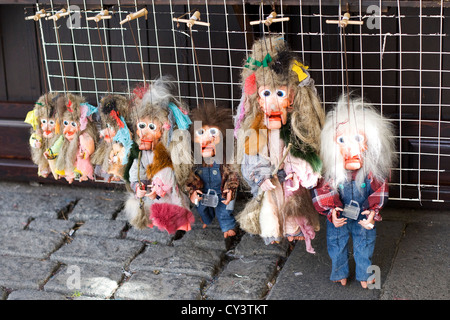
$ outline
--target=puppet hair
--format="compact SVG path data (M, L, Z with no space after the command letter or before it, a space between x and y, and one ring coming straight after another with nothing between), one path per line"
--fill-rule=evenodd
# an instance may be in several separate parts
M323 175L326 181L331 181L331 186L336 189L341 184L347 181L348 177L348 172L344 167L344 160L341 154L336 140L338 132L353 132L364 131L367 140L367 150L362 152L363 166L358 172L356 178L357 183L361 184L369 173L378 180L384 180L388 178L390 174L390 169L394 166L396 161L394 135L393 125L376 110L373 105L365 101L360 97L349 97L343 94L339 99L335 108L327 114L324 126L321 135L321 157L323 161Z
M101 99L99 109L99 113L101 120L102 126L106 128L106 124L113 126L116 132L121 128L120 123L120 117L124 118L126 123L129 124L129 120L130 116L129 107L130 106L129 101L125 96L114 94L110 94L105 96Z

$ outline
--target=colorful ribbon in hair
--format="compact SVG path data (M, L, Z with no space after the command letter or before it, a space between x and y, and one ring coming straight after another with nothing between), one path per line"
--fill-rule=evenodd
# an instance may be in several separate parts
M39 120L37 116L36 115L36 110L34 109L28 112L26 117L24 121L24 122L32 125L33 129L33 130L37 130L36 129L39 124Z
M174 103L170 102L168 106L172 112L175 119L177 125L179 129L187 130L192 123L188 115L183 112L180 108L175 105Z
M121 122L125 125L119 129L113 139L114 142L122 143L121 144L125 147L125 152L124 156L122 160L122 165L124 165L128 163L128 159L130 151L132 147L133 141L131 137L131 134L127 126L123 117L120 117Z
M255 70L262 66L264 67L268 67L268 65L271 61L272 63L272 58L269 53L268 53L262 61L255 60L254 58L250 57L247 60L245 65L243 66L251 70Z

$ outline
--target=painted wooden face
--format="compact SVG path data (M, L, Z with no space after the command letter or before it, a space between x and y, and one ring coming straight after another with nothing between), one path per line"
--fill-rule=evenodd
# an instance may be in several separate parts
M340 149L341 154L344 159L344 165L345 169L350 170L357 170L361 168L363 163L363 159L362 154L367 148L367 140L364 131L346 131L342 132L338 132L337 135L336 142Z
M55 134L56 122L54 118L41 118L41 124L40 126L42 130L44 139L45 138L52 138L54 135Z
M280 129L282 125L285 125L287 121L287 116L289 109L293 102L293 92L288 90L287 86L281 86L277 88L266 86L261 86L258 90L258 101L261 109L265 115L265 123L268 129Z
M113 142L113 139L116 134L116 131L114 127L108 124L106 124L106 128L100 130L100 137L104 139L106 142L111 143Z
M201 148L201 153L203 158L208 158L216 156L216 146L221 142L220 132L219 128L212 126L205 125L200 129L195 132L194 142L200 144Z
M160 140L162 136L162 126L160 122L156 119L148 117L144 117L140 119L136 122L137 130L137 134L139 138L139 150L153 150L156 145Z
M70 141L74 140L73 139L80 130L80 123L71 119L63 119L63 127L64 125L63 133L66 139Z

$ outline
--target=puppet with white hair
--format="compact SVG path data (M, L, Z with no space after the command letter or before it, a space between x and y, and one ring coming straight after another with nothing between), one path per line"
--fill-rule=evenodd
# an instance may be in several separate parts
M165 230L170 234L174 234L178 231L184 232L190 230L194 219L191 211L188 197L181 191L190 173L193 161L190 151L190 141L187 130L191 122L187 114L186 108L172 94L173 88L171 82L164 78L160 78L147 87L134 91L134 101L132 106L131 115L135 131L135 141L139 147L140 153L137 159L134 159L128 173L132 193L126 202L125 209L128 218L131 225L139 229L156 226L161 230Z
M333 110L328 113L321 135L321 157L323 161L323 178L316 188L312 190L313 204L318 212L327 216L327 239L328 251L332 261L331 280L345 285L349 276L347 244L351 234L354 244L353 249L356 265L356 278L365 289L367 285L367 280L370 275L366 270L370 266L376 238L375 222L381 221L380 211L388 200L388 179L395 160L393 130L392 124L380 115L371 104L358 97L342 96Z
M260 206L255 206L255 201L251 201L237 217L242 229L250 233L259 234L267 244L279 241L286 237L290 240L306 240L308 251L313 252L310 242L318 228L317 215L312 205L310 195L307 189L314 187L320 175L321 163L319 156L320 140L320 133L324 117L324 111L314 88L314 82L307 71L308 67L303 65L280 35L261 38L254 43L251 54L244 64L242 75L242 82L243 93L235 120L235 132L238 142L238 160L241 165L242 175L249 186L256 202L260 202ZM283 156L289 143L293 146L283 161Z

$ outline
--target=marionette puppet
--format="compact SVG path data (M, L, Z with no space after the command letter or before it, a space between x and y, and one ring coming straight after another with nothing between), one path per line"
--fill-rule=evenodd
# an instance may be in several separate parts
M45 178L46 178L51 172L56 179L58 178L54 170L53 162L57 155L53 155L52 157L46 156L46 150L52 146L61 136L57 118L56 101L59 95L58 93L46 93L39 98L35 104L35 107L27 115L25 122L31 124L30 139L29 141L32 161L38 166L38 175Z
M239 180L239 169L231 158L234 154L234 141L232 141L232 150L227 150L226 132L233 129L233 120L231 108L217 107L210 103L191 111L191 119L194 124L191 128L191 135L194 145L194 156L195 162L192 173L186 184L191 202L195 204L202 221L204 228L212 222L216 216L225 239L236 235L236 221L233 213Z
M130 106L130 102L126 97L115 94L109 94L101 99L98 113L101 120L101 129L99 132L100 141L92 157L92 163L98 166L98 172L100 176L107 176L107 181L119 181L124 180L124 171L128 162L128 158L132 148L136 146L132 138L132 133L129 128L131 127Z
M314 252L310 242L318 228L317 214L314 210L308 189L315 186L320 175L321 161L319 157L320 135L324 117L324 111L314 88L314 83L305 66L298 59L281 36L270 36L256 41L242 71L243 93L235 120L235 135L238 140L238 157L243 177L248 184L254 197L237 217L241 228L248 232L261 235L266 244L281 241L285 236L289 241L305 239L308 252ZM288 153L286 146L292 145Z
M49 153L58 154L55 165L55 171L59 176L63 177L71 184L76 178L80 181L86 181L89 179L94 179L94 169L90 159L95 150L97 138L97 129L91 117L93 113L97 112L97 108L89 104L80 96L69 93L66 95L60 95L57 100L58 115L60 116L60 124L62 128L62 133L65 138L56 145L52 146Z
M194 220L193 214L190 210L189 199L182 191L181 186L184 186L192 167L192 157L190 153L190 142L186 135L180 139L179 133L184 130L188 136L188 129L191 122L184 107L172 94L172 85L164 77L155 81L143 91L141 90L135 98L131 113L136 132L135 139L140 151L138 158L134 159L128 173L129 177L130 187L133 192L125 204L125 211L131 225L139 229L155 226L171 234L182 233L189 231Z
M327 216L327 240L328 252L332 261L331 280L346 285L349 274L348 259L349 261L348 243L351 235L353 242L353 253L356 265L356 279L361 282L362 288L367 288L367 281L370 274L366 271L371 264L376 238L376 223L382 220L380 213L388 198L388 179L390 175L390 170L395 163L393 131L391 123L381 116L372 106L359 97L352 98L347 96L342 96L333 110L328 113L321 136L321 156L323 160L323 177L317 186L311 191L314 206L319 213Z

